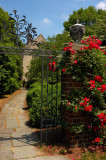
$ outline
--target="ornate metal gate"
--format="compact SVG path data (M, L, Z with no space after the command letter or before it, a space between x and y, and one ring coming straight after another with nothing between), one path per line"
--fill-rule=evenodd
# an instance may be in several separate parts
M2 45L0 46L0 54L4 54L19 55L23 58L28 55L34 57L32 58L40 57L41 61L42 61L42 65L40 69L41 71L41 121L41 143L43 142L48 143L52 143L59 140L61 136L60 137L61 128L60 124L61 118L60 114L61 90L61 72L59 72L57 68L58 60L57 56L58 54L59 53L47 50L33 49L19 48L20 43L22 46L22 38L26 38L28 44L28 42L32 43L35 35L37 37L36 28L32 28L32 23L27 25L26 17L24 16L20 21L19 19L19 15L17 15L17 11L15 9L14 12L14 19L12 14L9 15L9 19L7 21L5 20L1 21L0 26L0 41ZM3 41L6 42L7 40L6 38L5 40L5 36L9 37L8 41L9 41L10 44L13 40L15 44L15 47L7 47L3 43ZM3 47L1 46L5 46L6 47Z
M61 137L61 123L60 125L61 119L61 113L60 109L61 99L61 72L57 70L58 60L57 55L58 53L51 51L47 50L33 49L17 48L1 47L0 48L0 54L4 54L19 55L23 57L29 55L27 56L32 56L33 58L40 57L42 65L40 69L41 71L41 113L41 127L40 125L41 131L41 138L40 136L41 143L47 143L47 144L56 142L60 141Z

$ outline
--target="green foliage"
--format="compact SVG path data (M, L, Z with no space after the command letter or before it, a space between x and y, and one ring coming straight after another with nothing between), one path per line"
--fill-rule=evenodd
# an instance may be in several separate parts
M77 88L71 89L70 90L70 95L72 96L69 96L70 104L70 105L67 104L68 100L65 100L61 102L63 103L61 104L66 105L66 110L72 112L78 112L79 109L82 110L84 109L82 108L81 108L79 104L79 99L80 101L84 98L81 97L84 97L89 96L89 92L88 94L87 89L84 93L85 88L81 87L83 88L75 89ZM78 109L75 109L75 105L76 106ZM64 96L65 98L65 95Z
M42 45L40 45L40 48L43 49L51 50L55 51L59 51L63 50L64 44L65 46L68 42L72 41L72 37L71 39L70 35L68 31L63 31L63 33L61 34L53 35L52 37L48 36L47 41L48 42L46 42Z
M33 59L32 58L30 65L29 67L28 65L28 73L27 71L26 76L29 82L27 83L32 84L37 81L41 81L42 67L42 57L38 57Z
M86 152L82 154L81 159L86 160L105 160L106 158L106 154L104 153L101 154L101 153L98 149L96 154L95 151L94 153L95 149L95 147L92 147L92 151L94 148L94 151L92 152L88 151L86 151Z
M102 15L102 18L100 17L97 18L96 23L95 23L94 28L95 28L96 32L98 34L98 36L100 39L103 39L103 40L106 39L106 13L104 14L105 13L101 14ZM102 10L101 11L102 12ZM106 11L105 12L106 12Z
M0 55L0 95L6 94L7 93L11 93L16 90L20 88L20 82L22 74L22 58L20 56L16 55Z
M70 130L72 132L77 134L82 133L84 129L84 125L82 124L73 124Z
M9 17L8 12L5 12L1 7L0 10L0 41L1 45L9 46L8 45L10 46L11 44L13 47L16 37L16 36L11 33L12 29L14 32L14 27L13 29L14 25L14 21L9 19Z
M89 6L88 8L84 9L82 8L76 11L73 11L73 14L71 15L70 16L68 20L69 21L65 21L64 24L63 24L66 31L69 31L69 27L75 24L76 24L77 16L79 20L79 23L83 24L84 26L85 24L85 28L86 30L85 35L97 35L95 36L100 37L100 35L102 35L102 39L104 39L106 34L105 35L106 29L106 11L101 9L96 10L93 6Z
M14 26L15 24L14 20L10 19L9 14L8 16L8 12L5 12L0 6L0 46L5 46L12 47L16 45L16 34L14 34L15 32L15 30ZM19 38L19 45L20 47L24 46Z
M60 108L61 98L61 89L60 84L58 84L58 88L57 89L57 84L53 85L53 87L52 89L52 85L49 84L47 89L47 83L45 82L44 81L43 88L43 101L42 105L43 109L43 117L51 119L51 121L54 117L56 117L54 118L59 117L60 113L60 109L59 106ZM27 94L27 103L30 108L29 113L32 124L33 125L39 127L40 127L41 117L41 99L42 95L41 90L41 84L37 82L35 82L35 83L31 85L29 90ZM57 114L56 111L56 93L57 95ZM48 94L47 96L47 91L48 89ZM53 91L51 90L53 89Z
M41 82L42 80L42 57L43 59L43 80L45 80L46 81L48 77L48 79L49 83L53 81L54 83L54 81L56 82L58 78L58 80L59 82L61 77L61 73L59 70L57 74L57 72L53 72L49 70L49 63L55 61L57 61L57 58L52 56L53 57L49 56L53 59L48 58L50 57L48 56L43 56L45 57L39 56L34 58L31 61L31 63L29 67L28 68L28 73L27 71L26 76L28 80L27 87L28 87L35 82ZM51 53L51 54L57 56L55 55L59 53L58 52L56 53L55 51L55 54L52 50ZM52 78L53 76L53 80Z
M15 91L15 90L20 88L20 83L22 76L22 57L17 55L9 55L9 53L20 53L20 51L18 50L12 49L15 48L16 42L16 36L14 27L15 23L9 16L7 12L6 12L1 8L0 7L0 95L6 94L7 93L11 93ZM24 45L22 43L20 39L19 41L19 47L24 47ZM1 55L1 53L2 53L4 54ZM4 48L7 47L9 48Z
M82 83L85 79L86 81L86 77L91 77L89 78L93 79L95 75L99 75L103 77L104 77L105 65L105 56L102 52L94 50L92 51L86 51L86 54L85 52L83 56L82 53L83 55L83 50L80 54L80 51L76 57L78 62L78 65L72 67L74 68L71 68L71 72L73 76L73 79L75 76L75 79L81 82L82 80Z

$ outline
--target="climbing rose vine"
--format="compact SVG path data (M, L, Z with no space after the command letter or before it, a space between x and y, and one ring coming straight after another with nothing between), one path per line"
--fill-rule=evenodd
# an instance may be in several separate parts
M64 48L63 51L64 51L63 55L58 55L59 61L59 65L54 62L49 63L49 70L55 71L57 69L62 71L64 77L64 74L70 74L74 81L78 82L81 84L81 88L77 89L76 88L69 91L71 96L63 101L62 100L64 106L66 106L66 110L73 112L77 112L81 111L85 113L90 114L90 118L91 117L89 121L88 128L90 131L93 139L92 143L103 143L104 139L104 126L106 123L106 115L105 111L106 101L106 55L106 49L101 49L100 46L102 42L94 36L90 37L85 40L81 41L82 46L79 51L76 51L73 47L73 43L69 42ZM85 128L82 128L82 132L83 130Z

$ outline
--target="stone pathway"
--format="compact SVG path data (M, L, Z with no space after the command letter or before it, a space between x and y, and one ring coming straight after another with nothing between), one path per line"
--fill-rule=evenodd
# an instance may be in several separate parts
M22 92L12 98L3 108L0 114L0 160L42 160L69 160L67 157L63 156L42 156L42 153L34 146L37 145L39 142L39 140L36 134L35 129L30 128L27 126L28 118L23 107L24 107L24 103L27 91L24 89L23 88Z

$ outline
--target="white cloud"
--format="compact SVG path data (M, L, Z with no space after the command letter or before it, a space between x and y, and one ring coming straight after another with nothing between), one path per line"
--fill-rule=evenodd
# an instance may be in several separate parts
M51 22L48 18L44 18L42 22L48 24L52 23Z
M98 9L101 9L106 10L106 0L104 1L102 1L96 5L97 10Z

